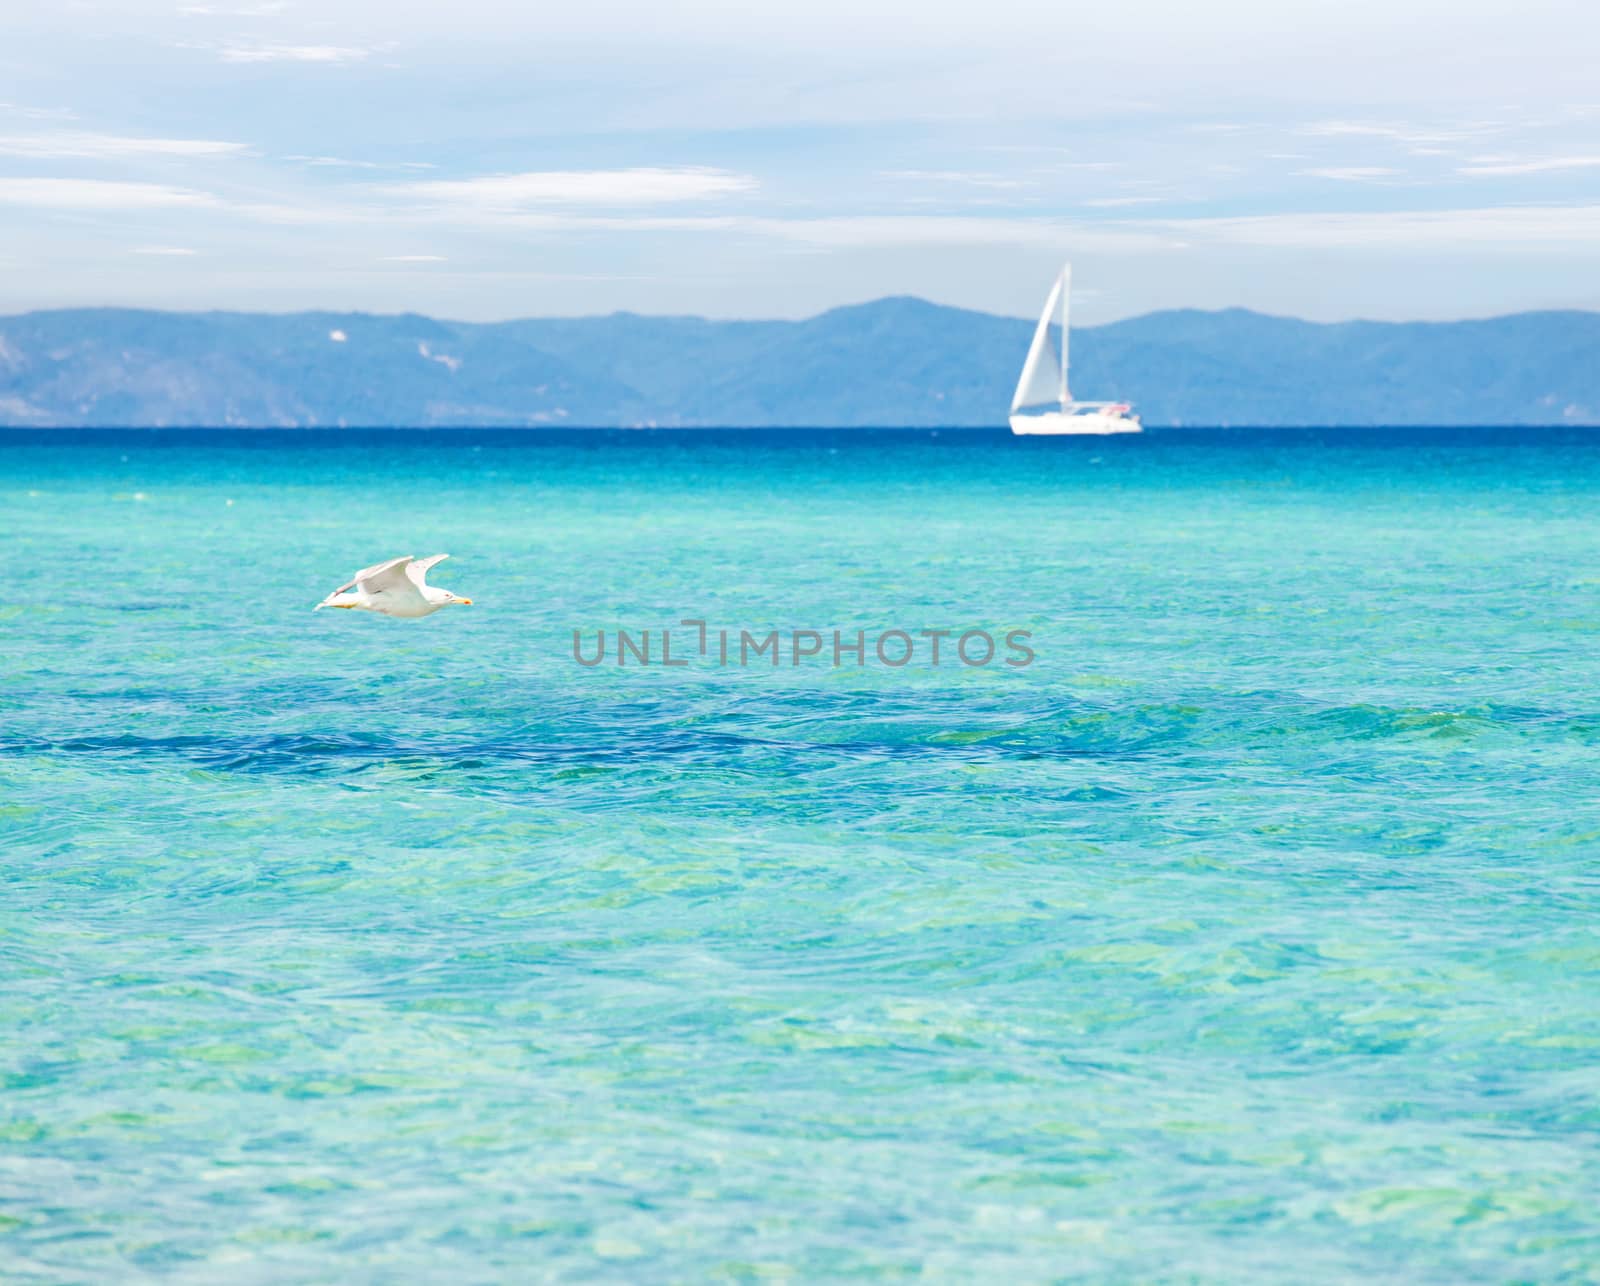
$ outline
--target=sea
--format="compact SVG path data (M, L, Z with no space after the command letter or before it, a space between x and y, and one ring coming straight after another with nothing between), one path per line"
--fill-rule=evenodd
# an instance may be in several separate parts
M0 434L0 1271L6 1282L838 1282L1594 1282L1600 1265L1600 435L1580 430L1283 430L1017 440L999 431L18 431ZM367 564L444 552L429 581L473 600L417 621L312 607Z

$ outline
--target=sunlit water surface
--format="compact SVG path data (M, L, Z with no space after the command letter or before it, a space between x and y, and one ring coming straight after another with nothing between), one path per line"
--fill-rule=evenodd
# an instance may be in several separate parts
M1150 434L1138 441L1021 442L993 434L41 434L0 437L0 1276L10 1280L361 1281L840 1279L1315 1281L1584 1281L1600 1276L1600 440L1576 434L1411 434ZM690 666L575 665L570 632L668 627L686 617L736 629L1029 629L1033 666ZM416 623L308 609L363 563L449 551L432 579L476 601Z

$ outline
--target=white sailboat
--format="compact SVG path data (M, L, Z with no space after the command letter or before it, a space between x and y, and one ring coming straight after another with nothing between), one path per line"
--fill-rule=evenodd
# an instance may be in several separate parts
M1074 401L1068 387L1069 316L1071 265L1066 264L1051 289L1026 358L1011 406L1010 425L1014 435L1059 435L1137 433L1142 431L1140 420L1126 403ZM1050 332L1058 304L1060 309L1060 350L1058 367Z

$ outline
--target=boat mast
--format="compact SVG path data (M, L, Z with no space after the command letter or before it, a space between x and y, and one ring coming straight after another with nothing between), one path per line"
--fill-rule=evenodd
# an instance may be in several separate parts
M1071 279L1071 265L1069 261L1063 268L1061 276L1061 307L1060 372L1060 401L1063 412L1068 410L1070 398L1068 387L1069 317Z

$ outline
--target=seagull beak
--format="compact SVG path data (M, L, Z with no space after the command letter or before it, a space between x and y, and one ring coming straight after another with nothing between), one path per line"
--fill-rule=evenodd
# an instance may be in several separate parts
M457 603L461 605L473 605L473 601L469 598L457 598Z

